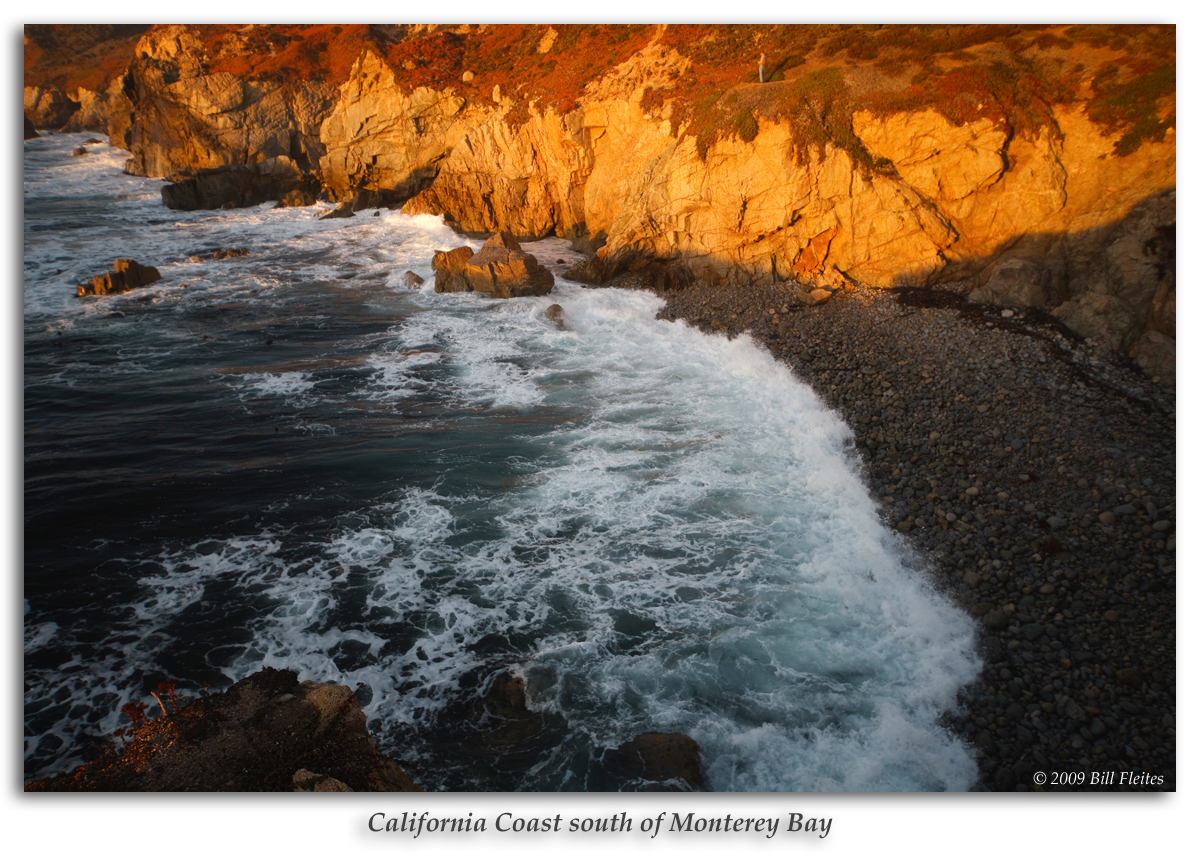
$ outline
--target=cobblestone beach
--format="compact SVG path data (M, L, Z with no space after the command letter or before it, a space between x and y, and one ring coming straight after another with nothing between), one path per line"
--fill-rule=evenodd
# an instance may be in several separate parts
M905 538L937 585L977 619L984 674L962 697L962 713L945 721L976 745L982 790L1175 790L1175 505L1175 389L1140 372L1126 360L1078 338L1042 312L974 306L953 290L844 290L824 305L806 307L786 285L720 288L693 287L665 292L661 319L683 319L711 333L750 333L839 411L854 431L863 471L888 523Z

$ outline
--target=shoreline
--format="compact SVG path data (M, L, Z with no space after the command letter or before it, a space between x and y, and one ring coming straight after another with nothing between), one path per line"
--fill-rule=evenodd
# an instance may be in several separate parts
M1175 790L1175 401L1173 389L1152 381L1122 356L1081 340L1042 312L974 306L954 291L848 290L821 306L805 308L785 284L658 291L667 303L658 318L683 319L711 333L750 333L843 417L852 428L867 483L887 522L922 559L930 582L976 618L984 672L962 695L962 711L945 723L977 748L981 790L1137 790L1149 787L1117 783L1054 785L1052 773L1074 771L1161 776L1155 790ZM1033 780L1038 771L1052 774L1044 785Z

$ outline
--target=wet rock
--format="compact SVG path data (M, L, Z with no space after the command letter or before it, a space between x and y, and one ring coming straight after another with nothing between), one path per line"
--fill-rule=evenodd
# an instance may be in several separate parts
M467 247L461 247L450 252L436 252L432 263L436 273L435 288L437 292L458 292L475 291L497 298L546 295L552 290L554 283L553 274L523 249L511 233L501 231L491 237L476 254Z
M250 165L234 165L198 170L195 174L172 177L173 182L163 186L161 192L164 206L177 210L230 209L254 206L267 202L288 199L287 205L280 201L276 206L307 206L315 200L318 187L312 177L303 173L289 158L281 156Z
M334 219L353 218L355 213L351 202L343 202L337 206L334 210L324 215L319 216L319 221Z
M566 328L566 315L564 310L559 304L552 304L545 310L544 315L553 322L560 330Z
M421 791L395 762L378 752L368 733L366 719L349 687L337 684L299 683L296 673L266 668L219 693L182 704L175 712L141 726L122 750L112 751L70 773L26 784L26 790L189 791L290 791L300 789L339 791Z
M470 292L472 289L466 277L465 272L467 261L474 255L474 251L468 246L462 246L445 252L441 251L435 251L431 265L435 272L435 291L439 293Z
M157 268L142 265L130 259L117 259L114 264L114 272L92 278L85 284L77 285L77 297L116 294L139 288L161 280L161 275Z
M217 250L207 255L193 255L189 259L194 262L198 262L206 260L217 260L248 256L250 253L249 249L242 247L241 248L225 249Z
M404 273L403 282L408 289L419 289L424 283L424 279L413 271L409 270Z
M605 754L604 769L611 782L615 782L618 789L634 789L644 791L701 790L703 785L699 745L688 736L676 733L645 733Z

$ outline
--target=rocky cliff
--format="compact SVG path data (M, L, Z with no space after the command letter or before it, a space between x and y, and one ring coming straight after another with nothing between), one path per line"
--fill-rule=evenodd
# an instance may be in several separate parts
M176 182L163 196L172 206L237 206L285 197L302 204L316 197L439 214L468 234L508 230L525 239L553 234L575 239L595 256L574 275L601 282L629 272L661 286L744 284L783 280L835 289L847 280L874 287L914 284L970 290L973 301L1051 311L1074 331L1133 356L1150 374L1174 376L1174 29L1170 27L654 27L254 28L166 26L142 33L125 73L70 114L104 111L111 142L130 151L129 172ZM57 124L67 109L60 98L35 85L26 88L26 108L35 124ZM759 85L754 62L761 47L770 55L768 82Z

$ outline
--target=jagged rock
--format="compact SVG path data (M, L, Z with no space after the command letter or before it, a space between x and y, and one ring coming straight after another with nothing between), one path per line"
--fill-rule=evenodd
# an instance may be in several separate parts
M78 109L73 112L62 128L64 132L105 131L107 127L108 104L109 96L107 92L99 92L80 88L73 94L68 94L68 98L78 104Z
M447 252L435 252L432 266L436 272L435 289L439 293L476 291L497 298L546 295L552 290L554 282L552 273L521 248L519 243L509 232L499 232L487 240L477 254L466 246Z
M57 130L62 128L80 107L79 103L70 99L66 94L58 89L26 86L24 90L24 111L26 116L30 118L35 127Z
M202 698L140 728L121 752L112 751L70 773L28 783L25 790L170 791L290 791L298 789L337 791L421 791L395 762L378 752L368 733L365 716L348 686L299 681L296 673L265 668L221 693Z
M188 210L233 208L253 206L297 193L303 198L315 197L315 187L289 157L280 157L251 165L203 169L194 175L163 186L161 191L164 205L171 209Z
M130 259L117 259L114 264L114 272L92 278L85 284L77 285L77 297L116 294L143 287L160 280L161 276L157 268L142 265Z
M435 251L431 266L435 272L435 291L441 293L464 292L470 292L472 288L466 278L465 271L467 261L474 255L474 251L468 246L462 246L446 252Z
M552 304L545 310L544 315L553 322L561 330L566 328L566 315L564 310L559 304Z
M284 194L282 198L277 203L275 208L302 207L311 206L317 200L317 193L313 190L293 189Z
M676 733L645 733L605 755L604 768L611 782L615 782L619 789L632 789L644 791L674 791L685 790L698 791L704 788L699 746L691 737Z
M403 282L408 289L419 289L424 283L424 279L420 276L410 270L404 273Z

